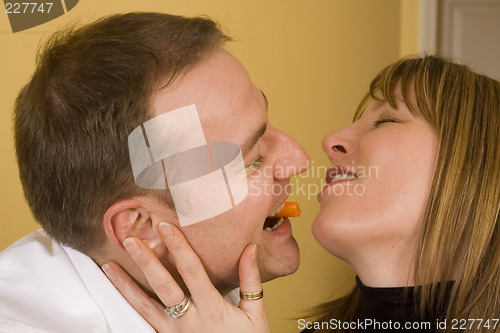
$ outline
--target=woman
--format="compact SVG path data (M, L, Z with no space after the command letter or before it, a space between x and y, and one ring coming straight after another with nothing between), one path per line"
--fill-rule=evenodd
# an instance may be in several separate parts
M474 73L466 67L438 57L426 56L403 59L385 68L371 83L369 93L360 105L352 124L325 137L323 147L332 164L326 175L328 184L319 196L320 211L313 224L313 233L320 244L332 254L348 262L357 272L357 285L352 293L343 298L318 307L319 321L308 326L305 332L343 331L488 332L500 332L498 321L500 317L500 233L499 227L500 193L500 83L487 77ZM178 268L192 294L192 308L178 320L165 319L162 306L142 294L122 271L113 283L131 303L158 331L193 332L212 331L269 332L262 300L243 300L237 309L224 301L210 283L197 257L189 248L180 231L173 226L163 225L161 235L171 235L167 245L174 256L187 257ZM169 295L178 287L144 246L140 254L134 256L164 304L176 304ZM257 295L261 288L254 259L256 248L250 244L240 259L241 290L245 295ZM359 321L370 325L358 325Z
M317 240L331 253L351 263L358 275L358 285L350 295L319 308L323 321L335 318L345 321L361 318L377 319L381 322L395 321L414 323L415 332L430 331L445 320L450 332L465 327L470 332L492 331L492 320L499 318L500 280L499 214L500 204L500 83L472 72L467 68L436 57L402 59L385 69L372 81L369 94L358 110L353 124L326 137L322 145L332 161L353 157L358 164L375 164L379 174L353 180L366 186L366 194L360 197L322 198L320 212L313 225L313 232ZM423 322L434 323L429 331L422 327ZM415 286L421 287L407 290L390 287ZM471 320L465 326L463 319L477 319L470 328ZM480 319L490 324L489 329L479 323Z

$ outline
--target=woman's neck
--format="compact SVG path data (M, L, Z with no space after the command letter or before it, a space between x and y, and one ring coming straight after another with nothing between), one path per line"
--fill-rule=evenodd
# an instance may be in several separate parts
M362 258L355 258L350 262L363 284L370 287L405 287L414 285L414 252L410 248L405 251L392 247L391 249L375 251L364 252Z

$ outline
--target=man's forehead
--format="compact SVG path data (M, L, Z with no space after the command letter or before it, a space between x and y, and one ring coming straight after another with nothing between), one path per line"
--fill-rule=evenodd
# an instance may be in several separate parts
M260 103L254 102L246 109L228 113L230 115L227 119L219 120L218 117L213 117L206 127L207 141L229 141L238 144L241 148L244 157L251 150L266 131L268 122L266 109L262 95Z
M258 132L262 132L262 126L267 123L267 110L268 100L264 93L253 84L250 77L241 63L227 51L223 51L216 54L184 74L173 84L155 93L152 97L152 117L192 104L196 105L199 117L204 128L207 141L227 141L235 143L243 148L252 146L256 136L260 137Z
M237 112L246 109L255 99L255 95L259 94L258 98L262 100L261 92L254 86L246 73L238 72L231 72L229 68L226 73L220 73L215 71L214 73L199 72L193 71L185 75L177 82L153 94L151 100L151 107L153 115L157 115L164 112L188 105L193 104L197 105L199 114L202 118L229 112ZM265 99L262 103L265 105Z

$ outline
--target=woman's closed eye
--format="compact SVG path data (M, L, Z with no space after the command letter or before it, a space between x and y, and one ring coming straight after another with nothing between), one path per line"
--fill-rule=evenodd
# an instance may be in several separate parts
M386 117L382 118L372 122L373 126L376 128L385 123L399 123L400 121L394 118L391 118Z

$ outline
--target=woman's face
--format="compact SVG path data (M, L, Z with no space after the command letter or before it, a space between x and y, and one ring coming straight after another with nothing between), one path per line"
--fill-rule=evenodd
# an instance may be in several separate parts
M351 264L356 270L365 269L377 262L383 268L385 261L390 260L398 264L411 265L410 261L413 256L433 177L438 147L438 140L435 130L423 117L413 115L405 105L400 94L395 94L398 100L397 109L393 109L385 100L374 100L369 104L362 117L350 125L327 135L321 144L331 162L331 167L327 173L326 179L328 183L318 197L320 204L320 211L313 224L313 233L318 242L330 252Z

